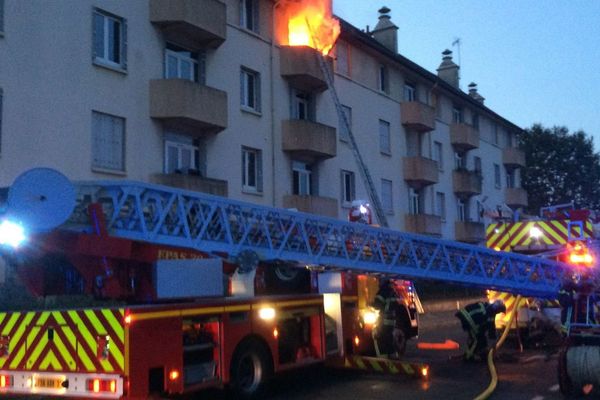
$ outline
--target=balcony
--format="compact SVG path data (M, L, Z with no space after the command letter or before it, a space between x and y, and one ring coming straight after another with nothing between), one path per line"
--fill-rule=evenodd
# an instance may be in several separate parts
M296 159L310 163L324 159L335 157L337 151L336 128L310 121L292 119L282 121L282 150L289 153Z
M307 195L285 195L283 198L283 207L296 209L301 212L302 212L335 218L338 216L338 203L336 199L324 197Z
M466 151L480 147L479 146L479 133L477 129L470 125L463 123L454 123L450 125L450 134L451 144L459 151Z
M166 127L198 136L219 132L227 127L228 114L227 103L227 92L216 89L187 80L179 79L160 79L150 81L150 117L163 121Z
M434 108L426 104L414 101L410 102L400 102L401 114L401 121L405 128L420 132L427 132L435 129L435 112Z
M201 192L224 197L228 197L228 181L213 179L194 175L180 174L153 174L150 179L152 183L164 185L186 190Z
M509 207L513 208L528 207L528 195L525 189L521 188L505 188L505 202Z
M205 47L218 48L226 39L226 5L220 1L214 0L150 0L150 21L161 29L166 40L174 42L191 50L198 50Z
M481 242L485 240L485 231L484 224L478 222L456 221L455 224L455 240L468 243L477 243Z
M324 57L316 50L307 46L282 46L280 50L280 72L283 77L288 80L291 85L298 89L310 92L320 92L326 90L328 86L326 78L321 68L318 57ZM333 61L331 57L325 57L325 64L331 77L333 77Z
M453 185L454 191L458 197L469 197L475 195L480 194L482 190L482 177L479 173L475 171L470 171L462 169L458 170L453 170Z
M405 214L405 231L411 233L427 235L441 237L442 232L442 228L441 217L433 215L423 214L419 214L415 215L411 214Z
M503 163L507 168L512 169L518 168L525 167L526 163L525 162L525 153L521 150L517 148L512 147L508 147L503 149L502 157Z
M438 166L436 161L419 156L413 157L403 157L403 165L404 179L411 187L420 188L437 183L438 181Z

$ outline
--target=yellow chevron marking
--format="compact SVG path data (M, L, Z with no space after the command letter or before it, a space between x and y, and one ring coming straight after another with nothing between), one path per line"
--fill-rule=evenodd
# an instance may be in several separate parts
M383 369L377 360L368 360L370 365L371 365L372 369L373 369L379 372L383 372Z
M366 369L366 366L361 358L357 357L354 357L354 361L358 368L359 367L361 369Z
M559 243L564 244L562 243L566 243L568 236L568 229L565 223L558 221L550 221L550 224L555 231L562 234L565 237L560 239Z
M42 312L37 320L35 324L37 326L43 326L47 321L51 314L51 312Z
M124 315L124 309L119 309L119 315L121 316L121 320L117 320L113 313L110 309L104 309L100 310L121 342L123 342L124 336L124 327L122 322L122 318Z
M2 332L2 335L7 336L21 314L22 313L13 313L10 318Z
M511 231L510 235L512 238L511 242L511 246L519 245L521 242L524 236L529 234L529 230L534 226L534 224L530 222L527 223L519 224L514 224L519 226L519 228L524 225L524 228L517 234L518 235L513 237L514 233L517 229L516 230L517 226L516 225L514 229L511 229Z
M95 330L96 331L91 333L94 333L96 337L97 336L103 336L107 335L107 331L105 327L103 326L94 312L95 311L89 310L85 310L84 313L90 323L91 323Z
M385 361L386 365L390 373L397 374L399 371L396 365L392 362L388 360Z
M502 237L502 239L495 245L502 249L506 248L506 247L511 245L509 241L510 235L506 235Z
M55 370L59 370L61 369L61 365L57 358L52 350L50 350L40 364L40 365L39 369L43 371L47 370L49 365Z
M13 359L22 359L26 350L26 346L21 346L15 349L15 347L22 337L27 327L35 315L35 312L28 312L22 322L17 328L13 336L11 337L9 345L13 350L16 354ZM16 313L10 318L8 326L9 328L12 322L13 325L16 321L13 317L18 317L22 313ZM6 358L0 358L0 367L3 367L7 360ZM12 362L10 365L11 369L16 367L14 366L19 364ZM7 334L11 330L7 329Z
M553 239L553 242L557 244L561 244L565 243L565 239L561 236L559 232L558 232L562 226L561 224L556 221L550 221L549 223L543 222L540 224L543 228L544 232ZM556 224L558 224L558 228L557 229Z
M406 363L400 363L400 364L403 368L407 374L414 374L414 371L410 364Z
M126 376L130 376L130 364L129 360L130 356L130 347L129 349L130 341L130 333L129 326L127 326L125 330L124 349L124 357L125 359L123 368Z
M40 355L46 346L48 341L47 331L43 331L41 327L36 326L31 330L36 332L36 336L40 337L39 341L27 360L27 367L29 370L38 359ZM32 343L29 341L28 339L28 343Z
M77 326L80 335L92 350L92 354L96 353L95 345L83 323L75 311L68 311L68 315ZM84 343L80 341L81 345L77 347L77 354L80 361L84 364L86 371L91 372L95 372L96 368L95 366L88 356L87 352L83 348ZM90 345L90 339L93 342Z
M65 325L66 323L66 322L61 312L57 311L55 311L51 313L52 316L59 325Z
M1 325L6 317L7 313L0 313L0 323Z
M68 369L71 371L76 371L76 364L74 358L66 347L59 335L55 335L53 341L59 352L63 360L66 364Z

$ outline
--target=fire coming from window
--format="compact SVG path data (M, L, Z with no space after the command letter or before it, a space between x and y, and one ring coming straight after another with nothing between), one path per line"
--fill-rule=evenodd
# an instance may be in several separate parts
M303 0L299 1L286 3L285 10L285 16L283 16L287 22L287 36L289 46L308 46L319 50L323 55L327 55L334 45L340 33L340 28L339 21L332 17L331 8L331 1L327 0Z

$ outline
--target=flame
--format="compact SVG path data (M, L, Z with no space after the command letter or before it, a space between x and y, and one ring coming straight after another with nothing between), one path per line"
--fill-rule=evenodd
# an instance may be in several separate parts
M340 25L338 20L332 17L331 12L331 2L327 0L303 0L299 3L292 3L287 7L288 31L288 42L290 46L308 46L319 50L323 55L327 55L334 45L340 33Z

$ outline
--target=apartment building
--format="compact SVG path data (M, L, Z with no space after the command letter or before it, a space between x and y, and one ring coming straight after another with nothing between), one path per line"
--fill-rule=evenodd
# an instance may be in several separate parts
M524 166L524 154L516 148L516 135L520 128L488 108L474 83L465 92L459 88L459 68L452 60L452 53L445 50L437 74L426 70L397 53L397 30L387 9L381 8L375 29L368 33L340 20L341 33L334 48L321 66L319 52L307 46L289 46L286 26L290 8L305 3L259 0L64 0L51 2L0 0L0 186L7 186L23 171L41 165L58 169L73 179L129 179L153 182L263 204L345 219L352 200L369 198L348 137L351 130L375 184L391 228L474 243L484 240L484 221L491 210L525 207L528 195L520 186L519 169ZM326 79L328 69L349 126L341 122Z

